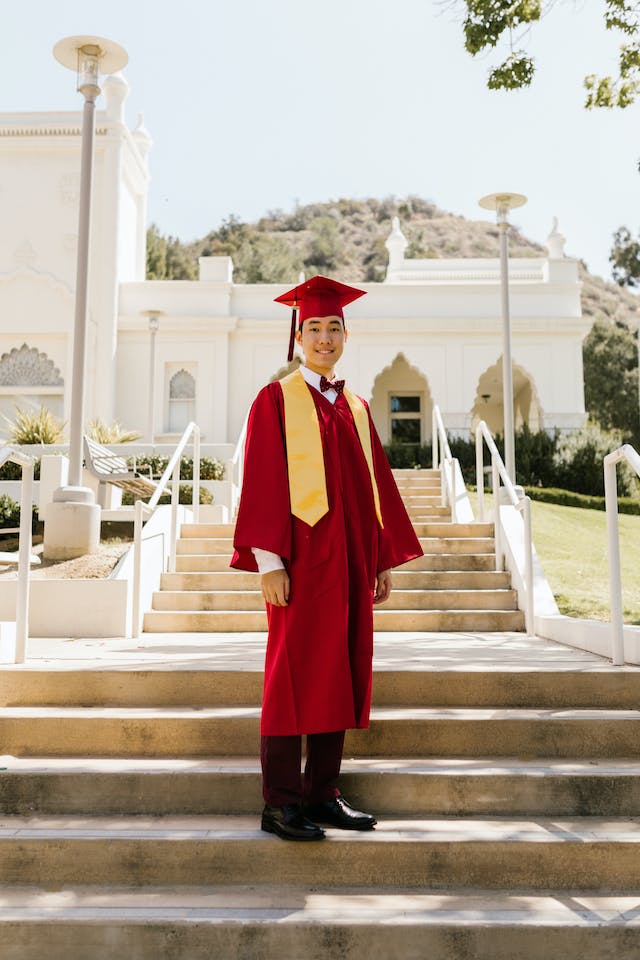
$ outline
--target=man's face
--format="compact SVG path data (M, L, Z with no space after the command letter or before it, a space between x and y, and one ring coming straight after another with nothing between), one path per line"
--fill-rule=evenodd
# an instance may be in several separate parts
M302 327L296 334L297 342L301 345L307 365L312 371L325 375L332 374L334 367L342 355L347 337L341 318L336 316L318 318L308 318L304 320Z

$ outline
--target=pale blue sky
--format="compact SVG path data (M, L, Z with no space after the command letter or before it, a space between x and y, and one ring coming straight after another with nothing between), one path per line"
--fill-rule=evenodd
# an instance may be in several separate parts
M527 194L530 202L513 218L530 238L544 242L555 214L567 239L567 253L584 258L592 271L609 277L608 255L613 231L623 223L635 231L640 225L640 104L625 111L583 111L582 77L588 72L610 72L620 40L603 29L602 0L560 0L546 19L532 29L527 45L538 60L539 73L531 90L508 94L487 92L484 78L498 54L475 61L464 51L459 13L437 0L173 0L111 0L100 5L79 0L3 0L0 111L80 108L72 75L55 62L50 51L57 40L70 34L95 33L115 39L129 52L127 118L132 125L141 109L154 141L149 216L164 231L188 240L203 235L231 213L249 221L274 208L292 209L295 204L349 197L422 195L450 212L483 220L477 200L486 193L506 189Z

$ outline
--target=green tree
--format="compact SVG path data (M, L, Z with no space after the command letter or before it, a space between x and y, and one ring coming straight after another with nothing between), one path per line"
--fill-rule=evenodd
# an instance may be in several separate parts
M603 319L597 319L583 345L585 404L589 414L604 430L619 430L624 440L638 447L640 442L639 402L638 391L638 353L634 335L627 325L619 322L611 323Z
M146 272L148 280L157 279L192 280L197 278L197 263L186 247L176 238L162 236L156 225L152 224L147 231Z
M529 86L535 74L535 59L519 45L523 34L553 8L556 0L459 0L465 10L465 17L463 26L466 50L474 56L490 48L494 48L505 41L509 52L505 59L490 71L487 84L490 89L517 89ZM635 0L604 0L604 20L606 28L620 33L625 42L621 45L616 76L586 76L584 83L587 93L585 105L588 109L595 107L616 107L625 108L634 102L640 92L640 3ZM454 6L460 6L458 0L454 0Z
M614 244L609 259L612 265L613 278L620 286L635 287L640 286L640 241L634 238L627 227L621 227L614 233Z

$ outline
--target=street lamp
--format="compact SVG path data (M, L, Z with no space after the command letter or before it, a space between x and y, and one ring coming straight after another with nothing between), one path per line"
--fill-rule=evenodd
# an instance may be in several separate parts
M54 507L58 504L72 505L78 509L69 512L66 518L59 517L60 523L51 522L49 542L44 551L52 558L77 556L79 551L89 552L96 547L96 529L99 538L99 509L82 511L82 507L95 508L93 492L82 486L82 448L87 317L88 281L93 153L95 122L95 101L100 92L99 75L113 73L125 67L129 59L126 51L113 41L93 36L74 36L60 40L53 49L53 55L61 64L77 73L77 89L84 97L81 143L80 195L71 395L69 470L67 485L54 491ZM74 527L65 541L64 525Z
M478 202L482 208L496 211L497 222L500 234L500 268L501 290L501 309L503 333L503 355L502 359L503 375L503 394L505 466L512 483L516 484L514 422L512 360L511 355L511 340L509 296L508 249L509 211L522 206L528 201L524 195L513 193L495 193L484 197Z
M159 327L159 318L161 311L154 310L144 311L148 318L148 325L150 336L149 369L149 376L148 380L149 384L148 401L147 428L147 439L152 445L154 441L155 388L156 344L156 337Z

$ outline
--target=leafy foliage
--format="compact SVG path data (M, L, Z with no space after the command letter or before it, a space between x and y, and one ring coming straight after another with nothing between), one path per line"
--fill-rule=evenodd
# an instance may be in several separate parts
M609 259L612 265L613 278L619 285L634 288L640 286L640 241L634 238L628 228L623 226L618 229L614 235L612 248Z
M623 440L640 447L640 434L638 384L638 357L635 337L627 325L619 322L613 324L600 318L594 324L583 345L583 356L586 410L605 430L618 429Z
M603 460L605 455L622 444L622 435L616 431L605 431L596 423L590 422L578 433L565 435L560 438L553 459L556 470L556 486L583 494L604 496L604 481ZM618 470L618 493L624 496L636 496L638 491L634 473L624 463Z
M135 457L135 468L139 473L150 474L152 478L159 479L164 472L169 462L169 458L160 456L145 456ZM223 480L225 472L224 465L216 458L201 457L200 464L200 480ZM193 480L193 459L188 457L182 457L180 465L180 480ZM130 465L134 467L134 458L129 458Z
M0 481L20 481L22 477L22 468L20 464L7 460L0 468ZM41 463L40 459L34 460L34 479L39 481Z
M183 244L176 238L170 237L163 237L153 223L147 231L146 275L149 280L157 279L180 280L193 280L197 278L197 265L189 255Z
M9 527L10 528L19 526L21 513L20 504L7 495L3 494L0 497L0 529ZM37 519L37 508L34 504L33 510L32 529Z
M31 409L23 409L16 407L16 415L14 420L5 419L9 433L10 441L17 444L54 444L62 442L65 424L56 417L46 407L41 406L37 412Z
M533 500L567 506L604 511L606 507L604 496L592 496L554 488L545 488L526 486L525 491ZM628 497L618 497L618 513L640 515L640 499Z
M474 56L488 48L495 48L504 39L510 50L504 61L491 71L487 83L490 89L518 89L530 86L535 73L535 60L522 49L515 49L514 33L519 30L524 31L552 9L555 0L462 0L466 13L463 26L466 49ZM593 74L586 77L584 83L587 94L585 105L587 109L598 107L612 107L625 108L634 103L640 92L640 4L635 0L605 0L604 19L606 28L621 33L625 40L620 49L617 75L599 77Z

